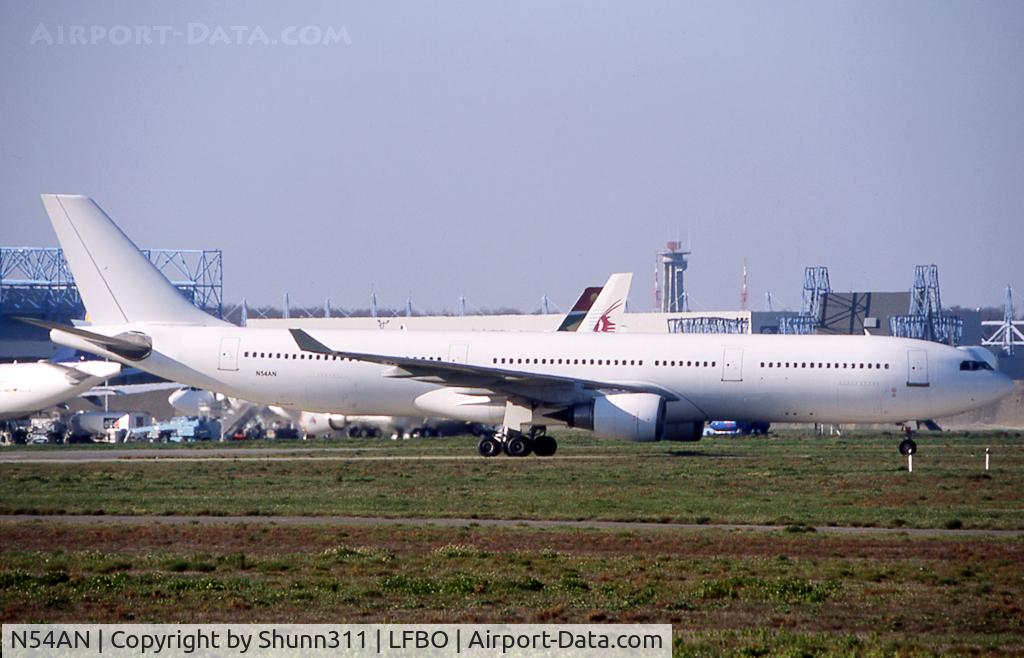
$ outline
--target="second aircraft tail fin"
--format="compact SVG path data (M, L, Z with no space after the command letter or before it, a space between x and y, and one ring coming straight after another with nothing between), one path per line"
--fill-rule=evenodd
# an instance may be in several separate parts
M583 292L574 305L571 310L567 313L557 331L573 332L578 330L578 328L598 297L602 289L601 287L587 287Z
M627 300L632 278L632 273L617 273L611 275L577 330L581 332L615 332L621 329L625 313Z

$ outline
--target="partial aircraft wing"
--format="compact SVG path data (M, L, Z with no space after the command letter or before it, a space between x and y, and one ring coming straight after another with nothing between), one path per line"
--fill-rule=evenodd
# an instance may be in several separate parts
M117 375L121 370L121 365L113 362L95 361L66 362L62 363L50 361L50 365L63 371L70 384L76 385L84 382L89 379L108 379Z
M303 330L294 328L289 330L300 349L304 351L393 366L383 374L389 377L404 377L451 386L483 388L500 393L523 397L542 403L561 404L600 392L653 393L671 401L680 399L672 391L651 383L623 381L601 381L452 362L435 361L390 355L354 352L330 349Z
M172 382L155 382L153 383L97 386L82 394L83 397L88 396L106 397L111 396L140 394L165 390L175 390L180 389L183 385Z

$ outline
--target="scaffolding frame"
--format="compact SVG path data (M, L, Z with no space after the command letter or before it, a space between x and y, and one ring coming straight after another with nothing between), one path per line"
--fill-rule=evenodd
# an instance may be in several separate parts
M221 249L142 249L141 251L190 302L199 308L214 315L219 318L223 318L223 255Z
M1012 296L1012 287L1008 285L1006 289L1006 294L1004 304L1004 313L1002 321L982 321L982 327L997 327L992 335L982 339L982 345L987 346L999 347L1003 354L1010 357L1015 356L1017 346L1024 346L1024 334L1019 327L1024 327L1024 321L1016 320Z
M828 269L826 266L809 266L805 268L802 295L802 305L800 315L795 317L780 317L779 334L794 334L803 335L812 334L822 321L823 307L823 300L831 291Z
M21 313L50 319L69 316L81 311L82 303L69 268L60 248L0 247L0 314L6 315Z
M962 338L963 330L963 319L942 311L937 264L915 266L914 282L911 292L911 301L908 315L890 316L890 333L894 336L932 341L958 346Z
M0 247L0 315L24 315L54 319L69 319L83 316L85 310L72 274L61 249L53 247ZM143 249L142 253L160 270L191 304L218 317L223 317L223 276L222 251L213 249Z

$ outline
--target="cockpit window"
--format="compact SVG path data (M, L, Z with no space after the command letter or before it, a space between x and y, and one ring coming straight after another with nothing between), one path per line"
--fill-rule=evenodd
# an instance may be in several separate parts
M970 360L968 361L962 361L960 365L960 370L963 371L994 370L986 361L978 361Z

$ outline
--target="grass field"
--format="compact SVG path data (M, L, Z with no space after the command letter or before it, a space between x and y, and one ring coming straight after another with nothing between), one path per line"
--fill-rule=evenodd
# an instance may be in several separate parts
M839 439L792 437L764 439L717 438L696 443L622 444L573 436L563 442L557 459L472 458L475 442L471 438L394 443L389 441L337 442L317 451L296 451L294 460L275 452L272 459L218 459L206 461L142 460L71 464L0 464L0 513L207 515L331 515L632 520L689 522L910 527L1024 528L1024 436L1005 433L974 436L947 434L921 440L913 474L895 448L897 436L862 436ZM993 450L992 471L984 471L984 448ZM386 461L387 456L421 456L426 459Z
M671 520L708 524L706 528L621 531L556 528L278 525L263 517L241 524L75 524L29 520L0 521L0 617L1 621L556 622L672 622L675 632L674 655L1024 655L1024 540L1016 538L908 535L899 527L1024 529L1024 437L1011 433L964 436L945 434L921 441L913 475L895 449L897 435L816 439L794 435L762 439L713 439L694 444L631 445L566 438L559 449L566 459L457 459L474 449L470 439L409 442L339 442L283 462L248 457L186 462L137 460L76 464L0 464L0 498L5 513L352 515ZM894 527L883 535L837 535L808 531L808 524ZM727 531L714 526L721 523L779 523L778 532ZM440 459L389 461L329 461L321 458L415 456ZM983 472L984 448L993 449L993 470Z

